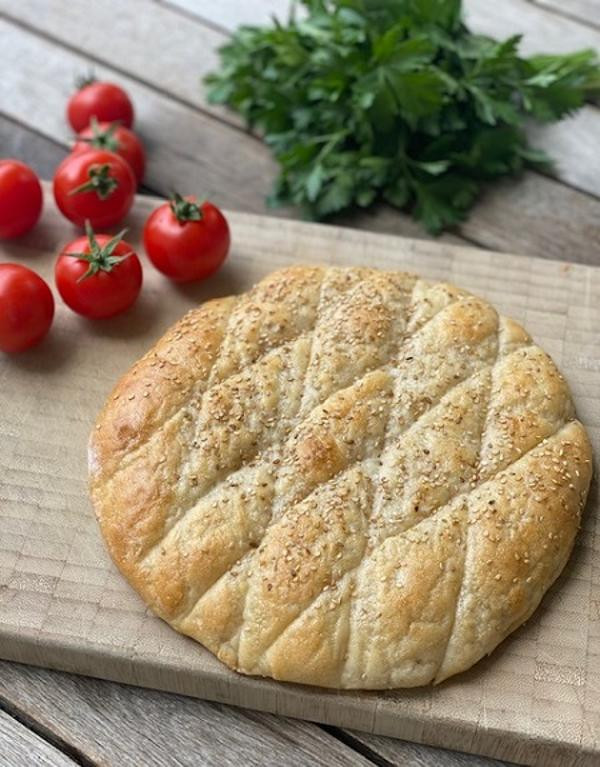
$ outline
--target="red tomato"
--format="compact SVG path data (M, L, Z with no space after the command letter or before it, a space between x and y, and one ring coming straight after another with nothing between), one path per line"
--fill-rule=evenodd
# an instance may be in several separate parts
M5 352L13 353L22 351L38 344L50 329L54 313L54 299L46 282L34 272L25 266L11 263L2 263L0 267L0 349Z
M78 139L73 148L73 153L77 154L94 149L105 149L119 155L128 162L133 171L139 184L144 174L146 161L144 148L139 138L129 129L117 123L111 123L105 122L99 123L93 117L91 124L78 134Z
M41 213L43 202L42 188L36 174L26 165L16 160L10 159L0 159L0 239L14 238L27 232L35 225Z
M57 206L66 217L79 226L83 226L86 220L90 221L93 227L110 227L121 221L128 212L133 202L136 186L135 176L128 163L116 154L103 150L91 150L84 153L68 155L61 163L56 170L53 184L54 194Z
M124 231L114 237L106 234L94 234L91 225L86 224L86 235L71 242L61 251L55 265L55 279L58 290L65 303L74 311L88 318L97 319L108 318L125 311L133 305L140 293L142 282L142 268L138 257L131 246L122 239Z
M143 235L145 249L154 266L173 280L184 282L202 279L214 273L222 264L228 254L230 243L230 232L226 219L218 208L209 202L198 204L193 197L183 198L176 193L171 201L162 205L151 214L146 222Z
M128 95L122 88L112 83L89 80L84 80L81 87L70 97L67 106L67 118L74 131L79 132L89 125L92 117L103 122L119 122L128 128L132 127L134 116L133 107Z

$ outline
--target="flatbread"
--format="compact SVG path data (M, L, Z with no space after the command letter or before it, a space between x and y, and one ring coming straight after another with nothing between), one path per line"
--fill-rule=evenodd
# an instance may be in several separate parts
M369 269L298 266L273 273L246 294L208 302L186 315L119 382L99 417L90 442L90 486L97 517L115 563L153 611L177 630L201 642L227 665L243 673L336 688L395 688L436 683L473 665L529 617L565 565L573 545L590 482L591 449L583 426L576 420L569 388L552 361L514 321L501 316L487 302L451 285L423 280L410 274Z

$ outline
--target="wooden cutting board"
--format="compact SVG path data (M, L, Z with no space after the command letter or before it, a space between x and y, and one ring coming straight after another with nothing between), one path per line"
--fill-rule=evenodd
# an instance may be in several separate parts
M135 308L125 316L93 324L69 312L58 299L55 325L42 346L16 357L0 356L0 657L337 725L536 765L568 767L600 764L600 508L597 486L593 487L574 554L565 571L531 620L493 654L468 672L437 687L384 693L336 692L240 676L228 670L199 645L179 635L150 614L108 559L86 493L86 442L93 419L116 380L176 318L205 298L244 290L270 270L295 262L354 264L414 270L427 277L447 279L491 300L502 312L520 320L560 366L572 386L579 415L600 455L600 269L249 215L231 213L233 249L226 265L209 283L177 288L146 264L144 292ZM44 217L37 229L18 243L0 245L0 259L23 262L51 280L55 252L76 233L59 215L48 197ZM138 243L142 223L157 201L140 197L130 218L129 242Z

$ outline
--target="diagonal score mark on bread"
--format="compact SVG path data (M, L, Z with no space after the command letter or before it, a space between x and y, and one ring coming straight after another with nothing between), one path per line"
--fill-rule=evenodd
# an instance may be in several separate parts
M475 414L474 422L462 423L465 414L459 403L458 408L458 418L447 419L446 428L460 425L465 434L458 437L466 441L472 440L475 447L471 456L458 454L459 459L452 468L454 472L448 471L445 465L444 483L438 483L435 490L442 495L435 496L432 502L430 491L423 493L423 485L417 477L417 489L412 494L404 492L410 468L406 468L404 472L399 472L397 463L387 468L385 464L385 455L382 456L381 465L378 475L379 484L375 510L380 512L375 517L375 524L370 524L377 549L381 548L396 535L408 532L420 524L423 519L431 518L456 498L467 483L475 483L486 419L477 418L477 408L473 407ZM353 637L357 635L356 629L365 613L365 609L360 600L364 590L358 586L364 582L359 571L353 581L348 612L348 629L346 659L342 672L342 680L348 669L355 665L366 668L365 651L358 642L351 642L351 633L354 626ZM493 348L494 360L491 366L473 374L463 383L457 383L443 399L449 400L464 388L473 401L473 406L486 398L489 404L491 393L491 376L500 354L500 325L498 317L494 315L495 332L492 336L495 340ZM427 683L440 666L439 658L434 655L427 657L429 648L422 647L421 656L416 670L405 668L406 663L405 652L394 658L395 673L406 681ZM413 456L410 450L403 449L408 455L402 456L402 446L399 451L402 458L415 461L414 451L426 455L429 462L433 461L432 469L436 466L439 459L436 453L438 446L437 439L427 441L420 438L413 440ZM399 526L393 515L391 521L389 512L384 519L381 510L387 506L393 506L397 495L403 499L405 508L407 502L412 516L405 511L403 523ZM435 409L431 408L415 422L409 430L416 431L415 427L427 417L432 415L438 407L444 408L442 401ZM464 552L460 551L460 541L458 567L464 571ZM458 526L457 533L463 526L459 517L452 517L452 525ZM354 645L358 646L359 659L357 664L351 653ZM364 669L361 673L361 680L366 679L370 672ZM409 442L404 437L408 430L399 435L404 443ZM433 645L440 644L440 637L435 637ZM453 472L455 481L453 487L451 482ZM366 650L372 656L372 647ZM442 625L441 635L447 627ZM474 384L472 394L468 389ZM425 485L425 491L430 490L430 486ZM447 553L445 567L450 557ZM350 672L350 683L352 680L352 672ZM408 633L404 626L404 635ZM471 415L467 409L466 416ZM393 434L393 426L389 429ZM450 625L454 624L454 616Z
M330 429L320 427L306 438L295 439L296 435L291 436L292 448L285 453L296 457L289 467L284 467L279 477L279 491L273 505L286 511L286 506L295 509L324 482L333 480L341 471L349 469L347 458L350 457L350 466L357 464L362 457L362 451L354 455L351 448L349 456L344 455L345 451L339 449L338 437ZM345 435L344 443L353 447L362 439L361 430L369 439L375 431L375 445L377 445L377 435L382 435L385 440L386 420L389 410L389 402L391 378L384 370L397 353L399 339L405 337L410 314L413 304L412 299L416 283L411 278L406 286L410 288L402 299L402 289L396 299L396 311L392 314L386 335L380 330L375 330L375 348L385 346L384 359L378 359L381 367L373 373L369 373L353 387L361 387L365 381L374 379L374 392L378 400L370 419L368 411L362 420L342 405L342 412L346 418L350 414L350 433ZM324 322L324 344L316 331L312 349L311 362L305 381L310 385L305 387L306 395L303 400L300 416L310 410L311 405L325 398L325 402L321 409L325 417L323 425L328 422L335 395L330 393L339 387L339 375L328 378L326 374L330 368L327 345L332 342L350 346L351 354L356 348L352 332L344 315L340 317L333 313L333 328L328 329ZM260 559L253 578L249 579L241 614L241 625L235 651L240 659L244 652L260 656L265 643L271 643L273 630L281 630L288 617L280 614L276 622L270 621L270 615L261 615L258 619L268 626L260 638L244 632L244 627L247 623L248 605L254 596L253 585L257 591L259 603L253 610L260 609L261 570ZM364 318L364 312L360 312L353 331L360 337L364 329L360 322L363 318L368 322L371 318ZM316 468L316 484L302 487L305 481L304 474L313 475ZM369 402L370 394L357 397L359 402ZM351 427L359 423L358 433ZM261 543L265 541L268 531L264 532ZM361 554L359 534L356 539ZM363 370L365 366L363 362L358 369ZM353 276L359 276L360 272L354 272ZM344 392L338 392L338 400ZM340 463L336 463L336 458L342 459ZM356 510L361 517L360 507ZM345 371L345 381L349 377ZM353 398L349 398L351 408ZM300 493L296 492L300 484Z
M502 355L523 347L530 342L530 338L521 338L518 329L499 318L497 333L497 341L496 356L490 372L486 401L485 414L480 426L477 454L476 471L474 477L470 478L472 489L475 489L482 484L483 464L483 451L487 438L487 432L492 416L493 387L497 368ZM434 671L436 680L444 663L457 618L459 604L466 573L468 553L468 535L463 527L461 531L464 542L460 567L461 572L455 596L455 602L445 641L436 661ZM464 521L468 521L468 505ZM517 330L512 335L517 337L510 338L511 332Z
M473 485L485 487L529 451L545 461L534 446L574 417L568 389L549 360L514 322L501 319L502 352L498 354L496 313L486 304L451 286L373 270L297 268L272 274L252 291L220 309L222 331L207 337L214 358L187 358L203 347L206 325L184 327L161 342L180 367L166 380L158 380L157 393L138 402L139 387L155 380L151 352L117 389L121 411L108 404L92 442L92 491L99 519L115 561L152 607L178 629L193 636L241 671L330 686L383 687L420 684L461 670L454 647L462 640L470 648L467 666L489 651L534 608L568 556L589 479L589 447L581 427L564 447L579 476L565 485L561 472L553 471L570 517L551 500L552 519L562 519L533 575L526 570L535 559L519 555L517 579L533 583L519 597L518 586L497 581L515 626L501 615L489 612L490 636L473 636L474 607L463 595L474 588L472 553L486 549L472 531L485 528L487 517L480 519ZM408 557L430 590L415 591L413 572L396 558ZM244 433L218 438L219 423L241 424ZM364 621L362 595L378 606ZM250 372L256 379L256 391L241 385ZM445 526L461 531L460 541L451 540ZM504 512L519 529L508 499ZM429 548L417 541L429 530ZM456 418L454 438L447 419ZM392 447L382 448L389 432Z

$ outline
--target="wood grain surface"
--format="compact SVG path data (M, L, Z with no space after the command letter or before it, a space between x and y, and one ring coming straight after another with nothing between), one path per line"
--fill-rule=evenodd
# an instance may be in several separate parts
M71 139L64 121L64 106L75 74L88 68L87 56L93 55L98 76L117 78L131 93L137 108L137 123L148 148L149 160L145 184L163 195L179 185L194 189L231 208L251 212L267 212L264 203L276 170L267 148L232 124L231 112L215 112L203 103L198 75L214 66L214 57L203 67L209 48L223 43L225 35L194 21L192 30L170 6L148 6L141 0L124 3L112 25L106 25L107 3L88 3L83 0L71 0L67 7L58 0L0 0L0 11L8 18L0 22L0 67L4 74L0 87L12 95L1 103L10 117L24 125L36 124L36 130L52 140L67 143ZM561 136L550 136L548 148L557 159L557 172L577 175L572 189L540 174L526 173L516 181L504 183L485 193L467 221L456 230L459 235L477 245L548 258L565 258L583 263L597 263L600 246L600 200L578 191L582 189L600 197L600 154L596 150L596 136L600 134L600 110L591 107L557 128L570 127ZM406 215L383 209L384 216L361 213L351 223L357 227L423 238L422 230ZM171 26L175 29L186 29L194 44L181 46L177 37L162 36L160 65L147 59L148 39ZM148 10L141 15L150 29L143 35L135 32L140 15L133 12L137 3ZM118 56L117 41L128 40L127 57ZM170 77L177 83L176 99L168 95ZM214 12L215 2L202 5L202 13ZM79 33L85 15L89 25ZM10 66L15 59L23 63L18 67Z
M75 763L63 753L46 742L5 712L0 709L0 756L3 761L2 763L11 767L29 767L33 764L40 767L75 767Z
M163 767L175 753L178 767L195 767L199 765L266 765L277 755L277 764L289 766L345 767L350 759L359 767L370 765L368 761L322 729L302 721L242 710L153 691L141 698L135 688L4 663L0 663L0 699L19 716L38 722L45 732L52 732L55 738L68 745L72 753L83 754L95 764L118 764L122 767Z
M145 186L163 195L176 183L184 191L209 192L220 204L243 210L264 212L263 198L276 169L258 140L239 130L235 115L205 105L198 76L215 60L214 48L241 22L260 23L287 6L286 0L223 0L201 3L192 0L166 0L124 3L106 0L100 3L0 0L0 39L0 155L19 156L48 178L72 139L62 116L74 76L94 65L99 73L135 89L138 128L151 151L150 174ZM531 173L484 196L468 223L443 241L458 243L467 241L502 250L600 265L600 155L597 150L599 109L591 104L571 120L539 130L539 140L558 161L555 180ZM548 50L557 45L571 50L582 44L597 47L600 30L600 0L508 0L494 5L487 0L465 0L473 26L496 35L523 32L528 50ZM480 766L478 758L358 732L329 730L332 740L342 738L376 764ZM68 675L10 665L11 706L39 693L32 681L42 674L54 700L71 699L73 722L66 718L66 727L101 734L84 702L87 685L98 684L121 692L121 685L80 680L76 696ZM344 217L344 225L423 238L423 232L408 218L382 205L372 213ZM159 693L130 688L129 733L144 731L144 702ZM191 734L172 718L170 731L152 745L152 733L148 732L148 754L167 738L192 748ZM49 343L58 360L54 366L46 359L41 374L63 364L67 357L62 336ZM554 679L564 705L577 706L583 694L579 686L573 696ZM600 667L598 595L596 591L595 633L589 641ZM152 306L144 304L142 312L135 314L135 328L152 323ZM218 764L236 763L236 751L221 737L222 759ZM575 647L575 616L565 617L565 642ZM190 710L211 704L164 695ZM84 750L92 748L93 733L76 756L78 764L90 764ZM572 648L570 679L580 679L580 663ZM218 720L209 707L201 714L226 731L227 717ZM106 754L101 764L120 766L119 754ZM177 755L162 750L165 766L179 764ZM6 741L0 741L0 764L5 764ZM56 244L69 230L55 231ZM149 44L161 54L147 57ZM141 16L143 35L135 32ZM28 373L35 371L35 358L31 359ZM57 743L57 749L69 749L66 743ZM0 682L7 672L0 666ZM539 694L548 701L542 684ZM50 492L53 478L45 480ZM0 490L0 507L6 500ZM70 337L79 338L79 327Z
M600 359L596 335L600 312L600 271L594 268L490 253L455 246L377 236L355 231L231 213L234 248L225 267L214 280L184 291L146 268L146 286L141 301L130 314L99 325L86 324L59 305L54 330L42 348L1 361L0 432L1 497L0 612L0 654L9 659L49 666L328 723L536 764L584 765L597 763L600 753L600 685L596 609L600 580L591 560L598 547L598 501L594 492L570 566L534 618L496 653L469 672L436 688L388 693L336 693L244 677L231 673L209 654L150 615L107 558L87 498L85 484L85 444L94 415L120 373L183 311L209 295L240 291L276 267L293 262L360 263L415 270L429 277L450 279L492 300L500 310L519 319L554 357L570 381L580 415L596 447L600 447L600 406L595 393L600 376ZM41 226L17 244L3 245L2 256L33 265L46 276L52 268L52 254L69 233L49 201ZM156 201L140 197L130 220L130 241L137 244L141 223Z

